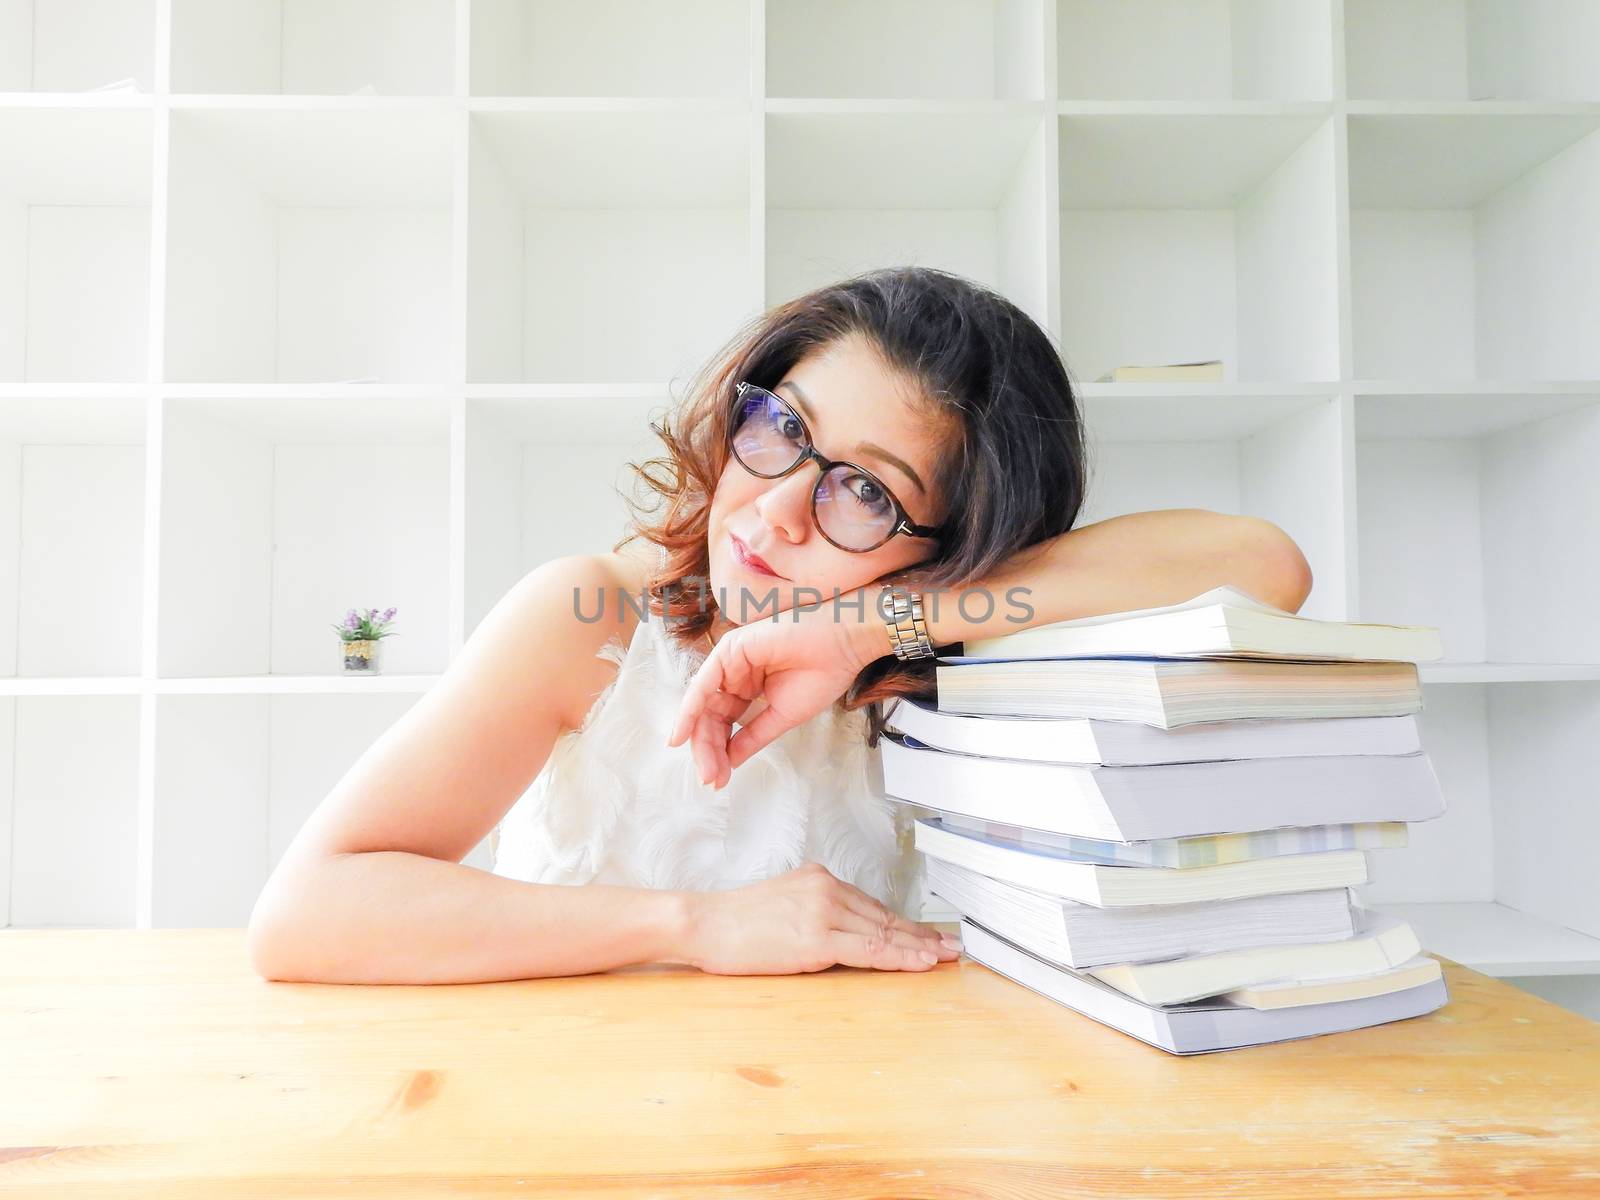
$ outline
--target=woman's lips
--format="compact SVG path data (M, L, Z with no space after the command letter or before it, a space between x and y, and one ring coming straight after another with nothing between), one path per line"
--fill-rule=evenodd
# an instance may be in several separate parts
M736 561L758 573L777 578L783 578L760 561L752 556L742 542L734 535L730 535L730 541Z

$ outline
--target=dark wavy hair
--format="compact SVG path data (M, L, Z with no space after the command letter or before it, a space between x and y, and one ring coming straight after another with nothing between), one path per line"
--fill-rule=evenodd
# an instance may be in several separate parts
M948 430L931 487L944 502L945 526L935 556L875 581L917 588L956 588L981 580L1019 551L1071 529L1083 503L1088 467L1079 404L1066 367L1049 337L1029 315L995 291L955 274L930 267L910 266L870 270L797 296L747 321L693 377L686 395L650 427L666 446L665 455L629 465L650 495L648 506L624 495L633 517L614 551L641 536L665 549L664 565L646 581L651 612L673 615L667 630L686 648L701 640L715 618L702 583L709 575L708 522L712 496L728 460L728 431L734 386L739 380L770 388L805 356L852 335L864 338L907 382L930 418ZM837 703L848 711L868 707L868 745L876 747L884 727L883 702L902 695L935 697L934 659L903 661L888 653L865 667Z

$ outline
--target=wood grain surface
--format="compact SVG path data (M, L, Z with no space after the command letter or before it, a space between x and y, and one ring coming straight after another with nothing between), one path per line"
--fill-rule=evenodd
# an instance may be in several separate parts
M249 970L243 930L0 930L0 1195L33 1197L538 1196L630 1197L1376 1197L1600 1196L1600 1026L1502 982L1446 962L1451 1003L1434 1014L1369 1030L1210 1055L1177 1058L1082 1017L965 958L914 974L837 967L812 975L735 977L654 964L577 977L441 986L351 986L266 982Z

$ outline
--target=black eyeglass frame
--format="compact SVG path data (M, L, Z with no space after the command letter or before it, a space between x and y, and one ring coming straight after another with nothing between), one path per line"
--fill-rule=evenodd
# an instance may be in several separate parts
M894 491L874 472L856 463L829 459L817 450L805 419L795 406L773 391L747 382L739 382L734 385L733 396L729 406L727 441L729 451L745 470L760 478L775 479L787 476L811 461L816 461L820 468L818 480L811 493L811 510L813 522L820 534L833 545L848 552L865 553L878 549L900 533L919 538L938 538L946 525L922 525L914 522ZM817 501L822 481L834 466L845 466L863 475L882 491L893 505L895 522L881 540L868 547L843 546L826 533L817 515ZM739 454L734 444L734 436L738 428L737 411L747 391L758 391L772 398L800 423L804 434L804 446L793 464L774 474L755 470Z

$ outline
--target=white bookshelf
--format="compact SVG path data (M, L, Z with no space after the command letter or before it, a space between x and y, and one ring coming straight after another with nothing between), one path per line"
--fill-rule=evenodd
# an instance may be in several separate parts
M490 607L526 571L556 554L607 549L622 529L626 460L656 451L647 425L740 321L819 282L868 267L915 261L958 271L1002 290L1048 329L1080 384L1095 459L1084 519L1188 505L1268 516L1306 548L1316 575L1309 615L1440 626L1448 658L1424 667L1424 737L1450 799L1446 816L1414 827L1408 849L1375 855L1365 902L1406 912L1438 952L1498 974L1600 976L1600 902L1588 884L1600 769L1600 558L1600 339L1600 6L1577 0L704 0L667 7L637 0L20 0L0 10L0 342L0 923L15 926L238 926L293 831L372 740L433 685ZM343 678L330 623L367 604L400 610L381 677ZM1215 357L1225 360L1224 383L1170 387L1093 383L1114 364ZM489 838L466 861L489 867Z

